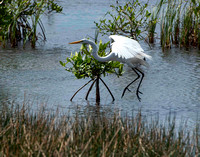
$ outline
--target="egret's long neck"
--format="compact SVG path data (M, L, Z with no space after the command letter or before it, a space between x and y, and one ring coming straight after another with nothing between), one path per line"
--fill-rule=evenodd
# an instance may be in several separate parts
M87 43L91 45L92 47L92 54L96 60L97 60L101 62L105 62L113 60L113 54L112 53L105 57L100 57L98 54L98 46L93 42L88 40Z

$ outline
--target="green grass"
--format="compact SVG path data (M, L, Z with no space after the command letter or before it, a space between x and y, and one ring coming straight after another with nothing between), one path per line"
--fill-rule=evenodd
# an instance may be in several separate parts
M178 29L177 27L179 26L177 22L179 22L178 17L179 19L178 15L180 11L180 7L182 6L181 2L179 0L171 1L173 0L168 0L168 3L164 5L166 6L164 7L163 7L161 19L161 44L164 51L164 48L171 48L171 46L173 42L173 34L175 33L177 35L174 31L173 27L174 29L174 26L176 30Z
M187 5L185 11L184 9L184 14L182 18L182 27L181 38L180 43L181 41L181 46L183 46L187 48L187 49L191 46L196 47L200 47L199 43L200 44L198 39L200 38L199 34L200 30L200 1L198 0L194 0Z
M187 49L193 47L197 48L198 46L200 49L200 39L199 41L200 35L200 31L199 27L200 21L200 1L198 0L192 0L188 1L180 0L165 0L163 3L162 0L156 6L157 10L162 10L162 14L160 15L161 21L160 25L161 23L160 29L161 27L160 39L163 50L166 48L171 48L173 43L174 44L180 47L184 47Z
M199 138L198 131L199 127L198 124L192 134L190 134L184 129L177 131L174 118L170 115L169 118L162 126L157 118L149 122L140 113L134 116L130 117L127 116L123 117L116 113L108 115L108 114L102 112L79 114L78 110L73 116L66 115L62 115L57 112L53 114L48 114L45 107L41 107L41 109L34 114L25 103L22 107L16 107L14 103L10 108L7 104L2 107L0 115L0 156L190 156L199 155Z
M164 0L160 0L160 1L156 6L152 8L151 12L151 16L149 18L147 29L148 33L149 43L154 43L156 31L155 32L156 28L156 27L159 21L159 17L162 6L163 6Z

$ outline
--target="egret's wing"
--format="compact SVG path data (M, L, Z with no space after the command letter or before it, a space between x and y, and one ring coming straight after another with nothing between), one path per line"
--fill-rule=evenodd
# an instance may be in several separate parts
M116 54L115 55L121 58L127 59L135 57L142 59L145 57L147 58L151 58L152 57L144 53L144 51L141 47L139 43L135 40L125 37L116 35L112 35L109 37L115 41L112 44L112 52Z

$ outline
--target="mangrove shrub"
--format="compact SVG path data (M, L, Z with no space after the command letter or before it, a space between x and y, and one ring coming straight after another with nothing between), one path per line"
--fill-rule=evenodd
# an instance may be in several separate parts
M86 95L86 101L87 99L89 94L95 82L96 82L96 102L100 102L99 84L99 80L105 85L112 97L114 102L114 98L111 92L108 87L105 83L101 78L102 75L105 76L108 74L116 74L117 76L121 76L123 72L123 64L120 64L122 63L116 61L102 62L97 61L91 54L92 50L91 46L87 47L84 43L81 47L79 52L75 52L75 54L71 53L71 56L67 58L65 62L60 61L60 64L66 68L66 71L71 72L74 74L77 79L90 78L90 81L88 82L83 86L72 96L71 101L73 98L78 92L80 90L92 81L93 82L90 87ZM99 56L105 56L106 54L106 49L108 46L110 42L104 43L100 40L99 44L99 48L98 52ZM71 66L68 64L69 62Z
M141 3L137 0L131 0L133 1L129 1L124 4L119 4L118 0L115 5L111 5L112 11L108 11L103 19L102 18L98 24L96 21L96 25L102 34L110 35L111 34L119 34L131 37L132 38L138 40L138 38L143 40L142 33L146 31L146 29L147 21L151 14L147 9L148 3Z
M19 41L23 40L23 44L25 47L25 43L29 40L31 42L31 46L34 48L38 39L39 38L43 38L41 39L46 40L44 29L44 27L40 18L42 14L44 14L47 9L49 11L47 12L57 11L55 12L60 12L62 11L62 7L55 3L54 0L33 0L35 1L29 0L3 0L0 5L0 45L2 42L4 47L5 47L6 43L10 43L12 48L13 47L17 46ZM39 26L41 30L40 37L37 33L37 26Z

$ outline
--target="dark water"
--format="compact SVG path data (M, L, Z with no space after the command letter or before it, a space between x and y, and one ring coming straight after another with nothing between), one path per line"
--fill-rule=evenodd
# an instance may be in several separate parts
M102 0L104 1L90 0L72 0L74 1L62 2L59 3L64 7L63 14L54 14L43 17L43 22L46 28L47 42L38 44L36 50L32 50L28 45L24 50L20 48L16 49L0 49L0 96L1 100L6 99L10 101L14 100L19 103L24 101L24 99L32 101L36 104L42 101L47 101L49 108L54 109L58 107L64 110L72 109L78 107L83 108L88 106L95 106L94 93L89 96L89 102L84 102L85 93L89 87L84 89L74 98L73 104L69 100L75 91L82 85L86 83L89 79L81 80L77 80L72 74L65 71L63 67L59 64L60 60L64 61L70 54L71 52L79 49L81 45L68 45L69 42L89 36L94 37L95 27L94 21L98 21L109 8L112 1ZM177 120L186 119L191 124L195 123L200 110L200 52L196 51L186 51L174 48L163 53L158 45L151 50L146 44L141 42L143 49L154 58L149 62L150 68L144 68L145 76L141 88L143 95L141 95L142 101L138 102L135 92L138 82L131 86L132 93L127 92L123 99L121 99L122 90L127 84L133 80L136 76L132 71L125 66L126 71L122 77L118 78L112 74L103 78L110 88L117 100L112 104L111 98L104 86L101 85L101 107L109 112L114 110L118 110L129 113L141 109L143 114L151 116L158 115L163 119L171 111L177 115ZM109 40L106 36L104 40Z

